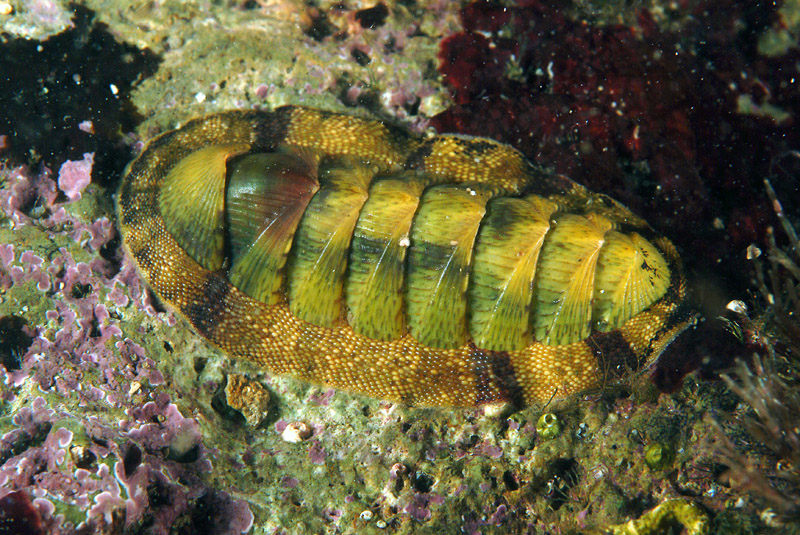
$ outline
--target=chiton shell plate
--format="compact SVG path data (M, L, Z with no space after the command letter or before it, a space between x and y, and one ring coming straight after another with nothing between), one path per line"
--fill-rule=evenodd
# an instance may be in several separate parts
M674 246L619 202L531 164L515 149L487 139L448 135L421 137L376 121L288 105L272 111L232 111L200 118L154 139L127 169L118 194L118 218L126 249L153 290L212 343L234 357L252 360L270 371L406 404L467 406L504 401L526 404L573 394L621 378L653 362L670 341L696 318L685 302L685 282Z

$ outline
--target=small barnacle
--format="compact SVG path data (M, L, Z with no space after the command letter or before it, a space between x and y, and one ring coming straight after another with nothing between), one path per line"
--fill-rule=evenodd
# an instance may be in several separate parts
M392 479L396 479L405 475L408 471L407 467L402 463L395 463L390 469L390 476Z
M575 437L580 440L583 440L586 436L588 432L589 428L588 424L585 422L581 422L577 427L575 431Z
M505 437L509 442L510 446L521 448L521 452L529 448L529 444L533 437L533 436L522 432L527 422L527 420L516 415L513 415L506 419L505 433Z
M308 439L313 434L313 430L309 424L301 421L293 422L286 426L286 427L281 434L283 440L290 443L298 443Z
M674 459L674 451L669 445L661 443L655 442L646 447L644 452L645 462L651 469L659 471L669 467Z
M80 445L76 445L71 447L69 451L73 462L77 468L89 469L96 460L96 455L90 450Z
M539 436L544 440L549 440L558 436L562 429L562 424L559 418L553 413L543 413L538 419L536 425L536 429Z

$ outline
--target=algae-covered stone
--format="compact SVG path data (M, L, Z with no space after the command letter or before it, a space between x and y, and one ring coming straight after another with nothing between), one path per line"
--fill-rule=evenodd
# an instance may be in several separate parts
M266 419L268 414L270 398L269 391L265 388L257 381L251 379L241 374L229 374L228 381L225 390L226 398L228 405L242 413L249 425L253 427L259 427Z
M644 454L646 464L653 470L663 470L669 468L674 459L674 450L667 444L657 442L648 445L645 449Z

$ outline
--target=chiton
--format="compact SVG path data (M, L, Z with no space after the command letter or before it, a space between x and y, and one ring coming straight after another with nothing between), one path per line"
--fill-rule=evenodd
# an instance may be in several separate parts
M126 249L154 291L215 345L232 356L251 360L274 372L406 404L468 406L492 402L534 403L596 387L649 365L695 317L685 302L685 281L675 247L619 202L531 164L513 148L488 139L449 135L420 137L381 122L289 105L272 111L232 111L200 118L154 138L127 169L118 193L118 219Z

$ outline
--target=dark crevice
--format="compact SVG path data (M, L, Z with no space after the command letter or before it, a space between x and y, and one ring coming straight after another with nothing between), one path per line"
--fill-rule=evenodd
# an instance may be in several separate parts
M571 458L560 458L551 462L548 468L551 474L544 487L544 496L550 506L553 510L557 510L562 506L569 501L569 490L580 480L579 466L575 460Z
M0 318L0 363L4 366L7 371L11 371L20 369L22 362L22 358L32 343L33 338L24 332L23 328L27 325L25 320L16 316L5 316Z
M123 459L123 465L125 476L130 477L136 470L142 462L143 458L142 450L136 445L132 444L127 450Z
M118 233L100 248L99 252L100 256L107 261L107 271L104 275L108 278L113 278L122 270L122 257L120 248L121 242L121 238Z
M314 8L309 8L306 13L310 23L304 28L304 34L316 41L321 41L335 32L335 27L329 22L326 14L318 9Z
M381 2L372 7L356 11L355 17L363 29L376 29L384 24L389 13L387 6Z
M422 472L416 472L413 482L413 486L415 490L422 493L426 493L430 492L434 484L434 480L429 476Z
M9 154L12 163L36 165L41 162L56 170L67 159L82 159L84 153L94 152L93 182L110 183L120 175L131 154L123 139L123 134L132 131L141 118L129 98L133 87L155 72L160 60L151 50L141 50L130 44L118 42L105 24L96 22L93 11L73 4L73 27L44 41L28 40L0 33L0 73L14 73L0 78L0 132L8 136ZM79 125L85 121L91 121L93 133L80 130Z

